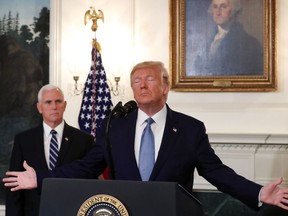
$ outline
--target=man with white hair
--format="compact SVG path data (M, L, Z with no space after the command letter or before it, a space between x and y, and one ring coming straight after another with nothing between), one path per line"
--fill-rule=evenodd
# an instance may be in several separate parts
M244 30L243 25L236 20L242 9L242 5L240 0L212 0L210 5L208 11L216 25L213 31L205 49L204 55L197 57L195 63L195 69L203 75L221 76L242 75L259 75L263 74L263 49L258 40L254 37L250 35Z
M10 163L10 169L19 171L23 170L23 161L29 161L28 163L37 169L46 170L51 170L55 167L61 166L83 157L91 148L94 142L93 136L69 125L64 121L63 117L66 107L66 103L63 92L56 86L48 84L44 86L39 90L37 108L43 119L43 123L38 126L22 132L15 137ZM24 215L35 216L39 216L40 198L40 193L36 190L24 190L14 193L7 191L6 202L6 216L20 216ZM53 138L53 133L57 141L56 144L57 153L52 155L50 150Z

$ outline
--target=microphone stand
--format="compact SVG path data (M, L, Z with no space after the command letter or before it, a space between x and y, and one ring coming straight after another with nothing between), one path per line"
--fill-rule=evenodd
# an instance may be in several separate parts
M109 115L107 121L105 133L105 144L108 154L108 161L109 173L110 179L114 180L115 178L115 174L114 163L112 155L112 147L109 138L109 130L111 126L110 123L113 118L114 112L120 107L122 107L122 102L120 101L113 109Z

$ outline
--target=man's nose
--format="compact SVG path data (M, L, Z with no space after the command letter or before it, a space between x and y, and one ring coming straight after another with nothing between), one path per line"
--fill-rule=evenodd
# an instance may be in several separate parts
M56 102L52 102L51 104L51 108L54 109L58 108L57 107L57 106Z
M145 79L143 79L142 81L141 79L140 87L143 88L147 87L147 84Z

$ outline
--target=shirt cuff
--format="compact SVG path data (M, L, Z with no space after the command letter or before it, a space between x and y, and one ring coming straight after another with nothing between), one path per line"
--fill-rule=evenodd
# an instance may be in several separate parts
M262 187L259 192L258 199L258 207L260 207L264 204L261 202L261 194L263 187Z

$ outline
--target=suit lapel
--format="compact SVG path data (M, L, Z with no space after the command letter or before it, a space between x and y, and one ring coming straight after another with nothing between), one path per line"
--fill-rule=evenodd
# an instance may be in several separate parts
M157 175L160 171L165 162L169 157L170 152L172 148L176 143L176 140L180 132L178 128L177 119L176 121L173 117L173 111L167 106L167 114L165 127L161 144L156 162L150 178L151 180L155 179Z
M69 144L70 142L70 126L65 123L62 137L61 145L57 161L57 165L62 165L63 163L64 157L68 150L70 146Z
M138 112L133 112L131 115L131 119L130 117L127 126L127 134L128 134L127 138L127 142L124 142L127 144L127 148L122 148L124 149L128 150L122 153L125 154L125 157L129 163L130 169L132 174L138 177L135 179L141 179L137 164L135 156L135 135L136 123Z
M125 117L121 119L115 119L112 123L111 131L110 136L110 140L112 144L112 149L115 168L121 169L124 174L130 179L137 180L141 180L140 174L138 168L135 156L134 142L135 138L135 129L138 111L136 110ZM115 128L115 131L112 129ZM118 129L121 128L121 131Z
M42 170L42 168L48 169L48 166L46 160L44 146L44 132L43 125L41 125L36 129L35 136L31 139L34 141L35 139L35 148L37 148L32 150L36 152L39 154L39 166Z

